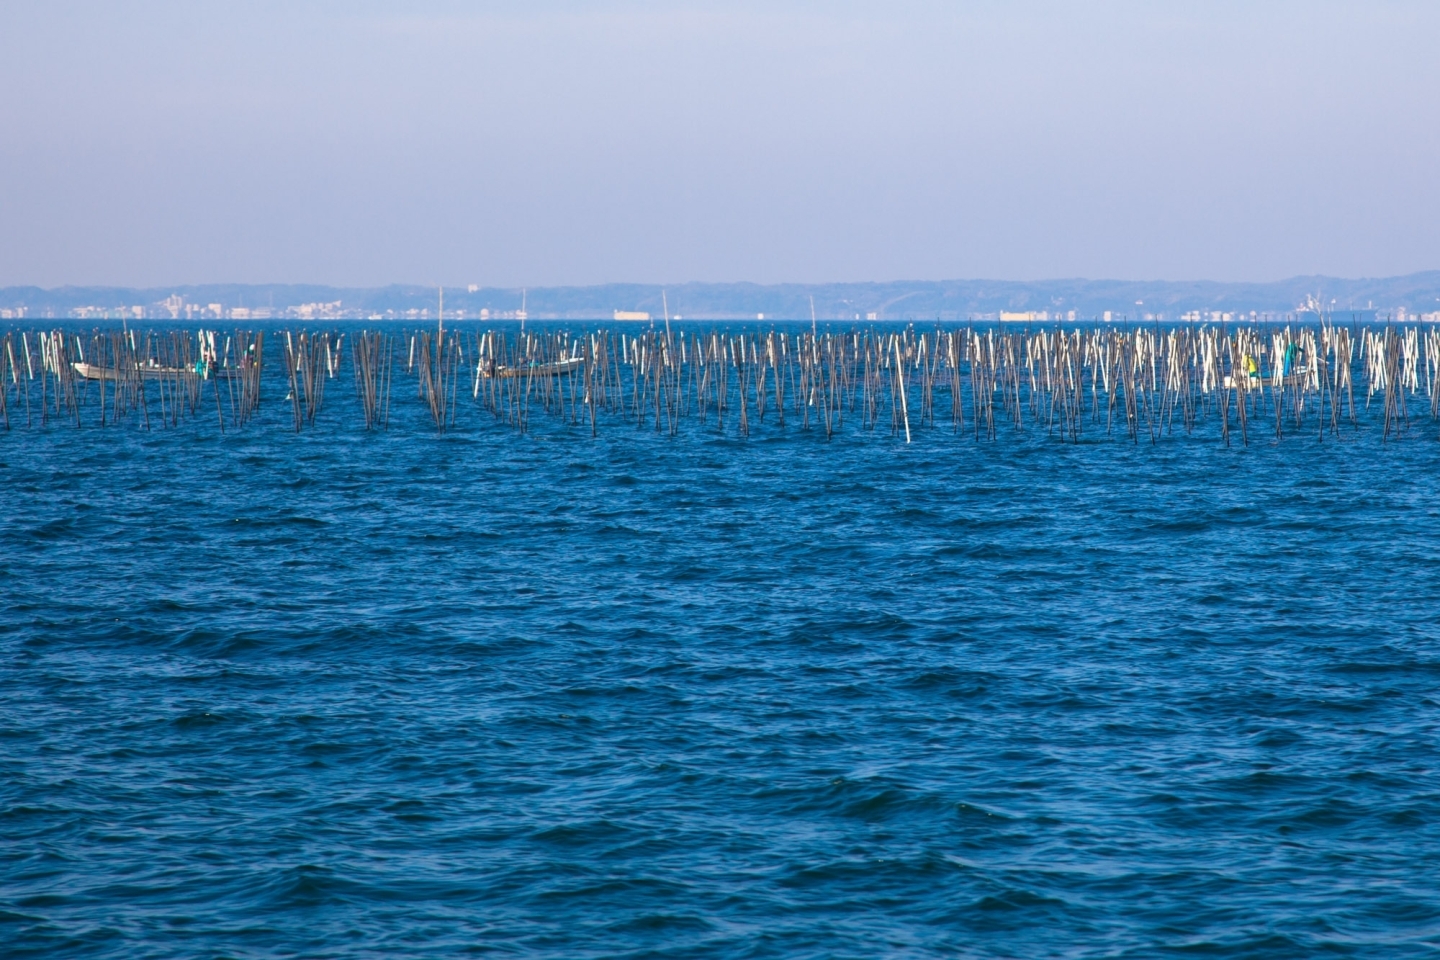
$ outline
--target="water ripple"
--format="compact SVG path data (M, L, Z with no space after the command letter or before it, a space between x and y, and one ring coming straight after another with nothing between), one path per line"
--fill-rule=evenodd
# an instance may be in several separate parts
M554 431L519 438L477 416L443 439L408 428L369 437L336 422L298 438L263 422L238 435L59 428L0 436L7 505L0 520L0 938L5 956L164 957L223 956L892 957L1433 956L1440 937L1432 863L1439 858L1440 534L1431 488L1440 458L1434 441L1257 444L1246 450L1175 438L1154 449L1020 437L992 446L922 432L916 442L771 431L752 439Z

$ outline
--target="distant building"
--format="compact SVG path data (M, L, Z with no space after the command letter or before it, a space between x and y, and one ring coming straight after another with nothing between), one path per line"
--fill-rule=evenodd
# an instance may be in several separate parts
M866 319L869 321L874 321L878 320L878 312L868 312L866 315Z
M297 305L289 308L287 312L291 317L304 320L323 319L335 319L340 317L341 311L341 301L321 303L316 302Z
M1021 323L1040 322L1046 322L1050 319L1048 311L1035 311L1021 312L1001 311L999 315L1000 322L1017 322Z
M615 321L646 321L650 320L650 314L647 312L614 310L614 317Z

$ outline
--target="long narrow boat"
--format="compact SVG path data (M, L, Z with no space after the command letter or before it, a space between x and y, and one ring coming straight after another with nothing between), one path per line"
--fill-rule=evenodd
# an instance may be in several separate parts
M536 376L552 376L565 374L581 367L584 363L584 357L572 357L546 363L533 362L516 366L497 365L492 362L480 369L479 377L502 379Z
M1272 376L1262 376L1258 374L1253 374L1247 377L1236 377L1228 375L1224 377L1224 389L1233 389L1239 384L1244 384L1249 390L1257 390L1267 387L1278 387L1305 386L1310 383L1310 374L1306 372L1283 375L1279 380Z
M174 378L191 375L197 375L204 379L240 378L242 372L239 368L226 367L197 370L193 368L162 366L154 363L136 364L131 371L82 362L73 362L72 366L76 374L83 379L106 382L115 382L123 377L136 376L146 379Z

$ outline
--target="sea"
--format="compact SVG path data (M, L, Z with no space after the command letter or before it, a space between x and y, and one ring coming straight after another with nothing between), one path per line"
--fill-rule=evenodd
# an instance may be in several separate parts
M280 391L238 430L197 414L171 427L12 424L0 437L0 956L7 958L787 958L1436 957L1440 941L1440 428L1423 412L1397 440L1363 409L1357 426L1220 438L1214 426L1137 439L1087 420L1077 442L1002 424L993 442L942 423L905 435L849 422L831 438L815 426L685 422L675 436L614 417L596 432L537 414L523 433L462 397L452 429L438 433L412 382L397 377L389 429L365 431L350 384L333 381L315 423L297 434Z

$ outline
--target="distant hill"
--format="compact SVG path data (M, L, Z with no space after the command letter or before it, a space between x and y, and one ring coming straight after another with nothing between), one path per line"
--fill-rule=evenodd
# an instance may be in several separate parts
M1374 309L1382 317L1403 309L1407 314L1440 312L1440 270L1399 277L1360 279L1307 276L1266 283L1227 283L1208 281L1134 281L1067 279L1036 281L971 280L762 285L749 283L619 284L521 289L446 287L446 316L513 318L524 302L530 320L610 319L616 310L661 316L667 303L671 316L689 319L810 319L812 297L816 319L904 321L993 319L1000 311L1045 313L1050 318L1093 319L1109 311L1114 319L1179 319L1192 312L1287 314L1313 296L1339 313ZM0 318L80 317L187 318L428 318L436 316L437 289L401 284L374 288L346 288L314 285L218 284L137 289L113 287L0 287Z

